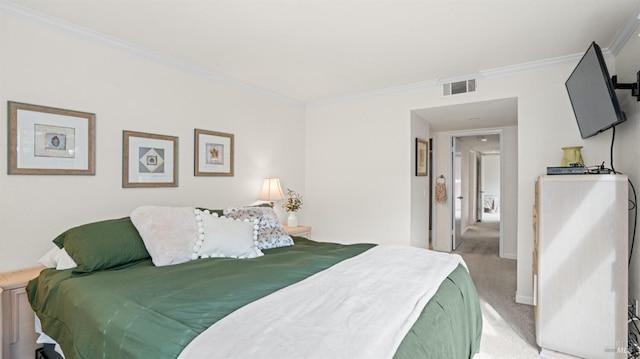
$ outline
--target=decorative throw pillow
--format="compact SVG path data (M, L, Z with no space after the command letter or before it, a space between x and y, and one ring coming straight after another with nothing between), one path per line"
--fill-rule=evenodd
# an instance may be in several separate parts
M191 260L194 246L198 238L198 231L194 215L196 207L173 207L141 206L132 211L131 220L137 229L152 259L155 266L162 266L183 263Z
M196 209L195 213L199 233L199 237L194 247L194 252L191 259L204 258L223 257L242 258L240 259L257 257L264 255L261 251L255 247L258 228L256 219L253 223L248 220L241 221L223 217L219 217L217 213L212 213L207 210L203 211Z
M251 221L258 219L258 237L256 247L261 250L294 245L294 243L291 237L287 234L272 208L266 207L240 207L238 208L231 208L224 211L225 216L235 219L243 220L247 219Z
M150 257L142 240L129 218L125 218L101 221L87 224L69 229L54 239L54 243L65 250L77 265L73 273L85 273L123 266Z

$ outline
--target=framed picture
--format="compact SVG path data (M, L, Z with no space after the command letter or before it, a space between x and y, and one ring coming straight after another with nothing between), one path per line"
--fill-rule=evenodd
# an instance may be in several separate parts
M95 175L95 114L61 109L8 101L8 155L9 161L8 174L47 175Z
M415 161L416 161L415 166L415 176L428 176L428 143L427 141L416 138Z
M234 135L226 133L195 129L195 141L194 176L234 176Z
M178 187L178 138L173 136L168 136L128 131L123 131L123 173L122 184L123 188L136 187Z

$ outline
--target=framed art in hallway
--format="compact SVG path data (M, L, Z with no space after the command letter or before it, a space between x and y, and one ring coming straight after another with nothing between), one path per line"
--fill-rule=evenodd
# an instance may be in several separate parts
M194 176L234 176L234 135L232 134L199 129L195 129L194 168Z
M136 187L178 187L178 137L162 135L128 131L123 131L123 164L122 188Z
M422 139L416 138L415 149L415 176L427 176L428 170L428 142Z
M8 174L47 175L95 175L95 115L96 114L8 101L8 155L9 161Z

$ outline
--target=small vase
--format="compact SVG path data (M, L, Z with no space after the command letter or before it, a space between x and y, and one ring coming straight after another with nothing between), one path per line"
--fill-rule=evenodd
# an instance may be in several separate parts
M290 212L288 217L287 220L287 226L290 227L297 227L298 225L298 220L296 214L295 216L295 212Z
M566 167L576 164L580 166L584 167L584 162L581 154L581 150L582 146L574 146L570 147L562 147L563 153L562 161L561 162L561 166Z

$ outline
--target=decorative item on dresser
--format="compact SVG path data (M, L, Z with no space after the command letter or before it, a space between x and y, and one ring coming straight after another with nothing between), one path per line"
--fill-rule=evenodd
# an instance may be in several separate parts
M36 349L40 346L35 342L38 336L34 329L34 314L28 302L27 295L25 288L28 281L36 277L45 268L40 266L11 272L0 273L0 358L7 359L16 359L29 358L33 357Z
M628 190L627 177L623 175L556 175L539 177L536 184L535 203L533 215L534 232L533 271L536 340L541 349L540 355L544 358L573 357L600 359L626 358L627 341L628 241Z
M562 147L563 155L561 162L561 166L564 167L573 166L577 166L584 167L584 161L581 152L582 146L573 146L569 147Z

